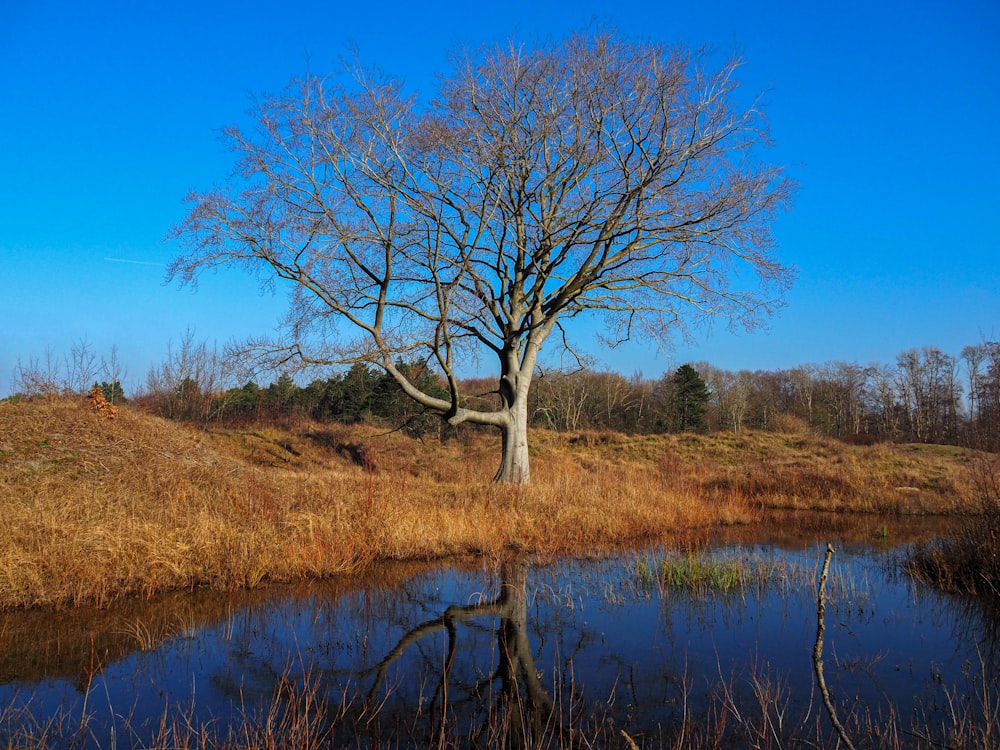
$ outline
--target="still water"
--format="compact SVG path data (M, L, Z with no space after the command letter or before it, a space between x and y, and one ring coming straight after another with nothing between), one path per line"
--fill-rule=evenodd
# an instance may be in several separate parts
M872 521L862 530L791 534L779 539L746 532L696 540L700 555L767 565L768 577L729 591L682 591L663 587L654 573L665 559L689 554L695 540L553 561L510 559L468 564L385 566L358 579L237 593L197 592L95 611L6 613L0 623L0 747L21 735L45 736L52 746L129 747L163 742L168 731L224 737L232 728L300 716L329 742L351 746L425 746L447 736L455 745L490 745L499 730L516 723L554 747L563 744L629 746L622 731L641 747L674 747L681 733L692 740L728 732L735 746L765 735L835 740L817 688L813 652L817 637L817 575L827 541L837 546L826 591L824 674L835 708L855 734L875 735L893 726L918 746L930 731L945 739L958 705L969 722L982 722L997 664L997 618L974 601L939 596L898 571L896 562L907 540L927 534L899 520Z

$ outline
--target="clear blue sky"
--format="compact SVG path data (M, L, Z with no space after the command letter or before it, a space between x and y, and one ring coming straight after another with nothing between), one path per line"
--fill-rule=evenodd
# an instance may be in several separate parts
M60 357L84 337L103 355L115 345L128 366L127 391L142 384L149 369L190 328L198 339L218 343L271 331L284 305L280 298L260 297L253 282L236 272L208 276L196 292L164 284L165 267L177 250L162 238L185 214L184 194L209 188L227 175L232 161L217 136L221 127L242 122L250 93L276 91L294 75L332 69L352 43L362 55L428 95L452 48L511 36L559 36L595 20L631 35L743 53L743 83L751 90L766 89L776 161L786 164L801 187L794 208L776 224L780 259L799 268L799 280L767 330L733 337L720 327L676 348L669 359L639 345L614 353L594 349L600 366L653 377L688 360L705 360L728 369L774 369L820 361L890 362L904 349L932 344L956 356L964 345L1000 336L1000 7L996 0L693 2L687 0L466 3L420 2L136 2L0 0L0 395L7 394L15 364L51 351Z

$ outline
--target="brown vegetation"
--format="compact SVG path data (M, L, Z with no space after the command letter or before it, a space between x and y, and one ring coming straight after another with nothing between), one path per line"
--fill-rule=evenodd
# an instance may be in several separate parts
M118 411L116 407L106 399L102 390L99 386L95 386L88 392L88 399L91 403L94 411L101 416L108 419L116 419L118 415Z
M905 569L913 575L928 582L945 591L988 596L1000 601L1000 457L982 456L973 467L972 478L981 511L963 522L957 530L941 539L916 545L904 564Z
M521 489L491 484L497 437L476 433L440 445L372 429L303 423L284 430L274 426L208 431L167 421L123 405L116 420L104 419L82 397L0 401L0 608L108 603L123 596L202 586L231 589L357 570L375 559L424 559L467 554L498 554L509 550L556 554L636 541L687 529L751 522L771 507L913 513L952 512L971 507L964 465L973 460L971 452L924 446L851 446L802 434L678 435L628 437L613 433L532 434L535 484Z

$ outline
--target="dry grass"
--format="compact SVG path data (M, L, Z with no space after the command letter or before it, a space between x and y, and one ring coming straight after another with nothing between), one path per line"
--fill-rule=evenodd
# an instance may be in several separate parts
M904 568L913 575L945 591L987 596L1000 601L1000 457L994 456L992 460L985 458L977 464L972 474L981 509L978 515L968 518L953 532L940 539L915 545L904 564Z
M547 432L534 436L537 452L573 456L584 463L597 461L657 463L661 482L674 487L686 487L712 503L746 504L752 508L918 514L963 512L974 506L969 470L979 453L951 446L893 445L856 446L820 436L746 432L741 434L723 433L707 436L689 434L630 437L608 433L585 433L567 436Z
M554 554L634 541L686 529L751 522L767 507L910 512L963 510L972 494L962 478L966 453L883 446L865 449L800 435L682 436L628 437L612 434L533 433L533 486L521 489L491 485L499 441L484 434L442 445L362 428L306 424L283 430L275 427L206 432L121 407L117 419L103 419L83 398L0 402L0 608L108 603L123 596L203 586L231 589L357 570L375 559L418 559L519 550Z

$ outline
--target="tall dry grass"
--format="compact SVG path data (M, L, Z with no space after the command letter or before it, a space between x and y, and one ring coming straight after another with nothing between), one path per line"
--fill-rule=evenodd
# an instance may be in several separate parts
M456 555L528 551L546 555L588 550L716 524L748 524L770 507L921 512L962 509L971 493L961 480L964 454L916 451L906 447L853 447L800 435L686 436L626 437L614 434L532 433L533 485L527 488L495 486L490 481L500 452L497 439L480 434L441 445L369 429L307 424L210 431L172 423L123 406L115 419L102 418L83 398L0 401L0 608L108 603L123 596L205 586L228 589L354 571L377 559L426 559Z
M984 456L973 468L972 477L981 512L966 520L954 531L940 539L915 545L904 562L904 568L913 575L945 591L990 597L1000 602L1000 456L988 458Z

